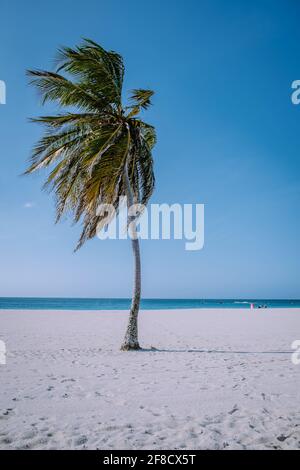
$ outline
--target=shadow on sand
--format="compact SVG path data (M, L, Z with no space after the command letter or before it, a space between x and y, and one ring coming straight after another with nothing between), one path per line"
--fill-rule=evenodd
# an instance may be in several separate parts
M293 351L252 351L230 350L217 350L211 349L213 350L203 349L157 349L159 348L141 348L138 352L153 352L158 353L156 352L165 353L199 353L220 354L292 354Z

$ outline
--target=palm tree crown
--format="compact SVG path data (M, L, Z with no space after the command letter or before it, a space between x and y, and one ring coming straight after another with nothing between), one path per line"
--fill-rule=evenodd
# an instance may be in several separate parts
M43 103L50 101L56 102L61 108L68 107L69 111L51 116L43 116L31 120L46 125L46 132L34 148L27 174L52 166L44 186L55 193L56 199L57 221L65 213L71 212L75 222L82 220L83 229L76 249L80 248L86 240L91 239L107 220L103 215L97 215L97 209L100 204L112 204L118 213L120 197L128 195L128 183L134 203L147 204L154 188L152 149L156 140L154 127L141 120L138 116L140 111L149 107L153 93L151 90L136 89L132 91L129 106L122 106L122 89L124 73L123 57L114 52L105 50L93 41L86 39L83 44L73 49L64 46L59 52L55 72L36 70L27 71L32 83L41 94Z

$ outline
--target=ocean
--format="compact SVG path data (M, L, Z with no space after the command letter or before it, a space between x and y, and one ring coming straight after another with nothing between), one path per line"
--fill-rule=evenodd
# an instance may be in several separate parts
M44 298L19 297L0 297L0 309L27 310L127 310L130 306L131 300L124 298ZM141 303L141 308L147 310L170 309L216 308L250 308L251 302L257 307L262 306L270 308L300 308L300 300L248 299L143 299Z

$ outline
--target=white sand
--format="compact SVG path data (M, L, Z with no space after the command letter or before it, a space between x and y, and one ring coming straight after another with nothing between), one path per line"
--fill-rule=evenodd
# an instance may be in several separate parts
M141 313L140 326L141 343L145 347L155 346L159 350L124 353L119 350L127 319L127 312L94 312L0 311L0 338L7 343L7 365L0 365L1 388L0 401L0 448L55 449L91 448L110 449L183 449L300 448L300 367L291 363L291 342L300 338L300 309L250 310L224 310L145 311Z

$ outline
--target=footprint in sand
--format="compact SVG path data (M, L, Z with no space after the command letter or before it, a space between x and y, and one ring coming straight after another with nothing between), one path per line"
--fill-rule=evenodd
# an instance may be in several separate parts
M88 440L89 439L85 436L82 436L78 437L75 441L75 445L84 445Z
M231 415L234 414L237 410L238 412L238 406L236 405L235 404L232 410L227 413Z

